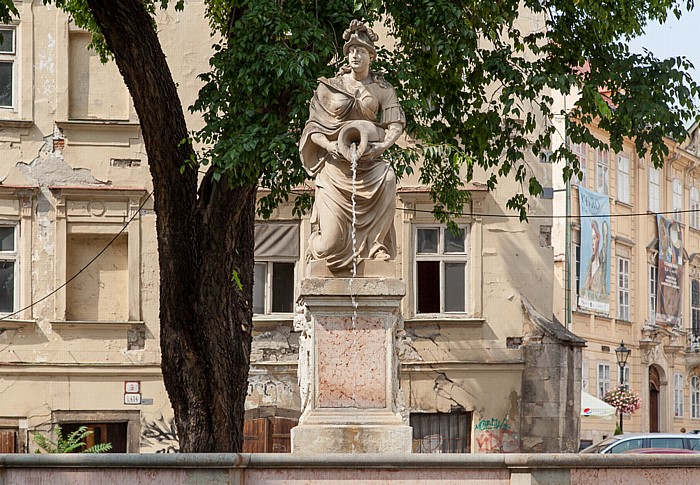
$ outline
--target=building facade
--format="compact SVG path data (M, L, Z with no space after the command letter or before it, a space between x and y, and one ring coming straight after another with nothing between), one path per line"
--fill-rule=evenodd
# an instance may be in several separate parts
M623 417L624 431L675 432L700 428L700 375L697 338L700 321L700 285L697 254L700 250L700 173L698 169L698 129L694 127L685 141L665 140L669 152L663 167L655 168L649 160L638 156L632 143L627 140L619 154L578 144L571 147L583 169L583 179L572 181L569 193L571 219L566 219L566 189L563 183L559 184L554 211L554 232L556 287L554 295L555 315L575 333L587 341L582 363L582 390L602 399L606 391L622 382L642 397L642 406L635 414ZM589 292L590 256L597 251L588 247L603 244L605 236L601 227L599 243L584 234L586 225L591 225L590 211L579 203L592 192L608 202L609 253L606 295L598 300L606 304L596 308L582 292ZM595 442L615 431L615 421L581 417L582 443ZM618 366L615 351L623 343L631 352L624 371ZM608 143L607 134L593 126L593 135ZM570 231L570 247L566 246L567 224ZM567 290L571 309L567 312Z
M117 452L169 452L178 449L171 411L160 373L158 274L152 188L142 135L128 95L114 64L103 65L87 47L90 35L74 26L62 11L38 2L17 2L21 17L16 23L0 27L5 40L0 51L0 442L0 452L33 452L33 433L51 434L58 424L68 431L85 424L93 431L92 442L111 442ZM413 426L415 452L575 451L578 445L578 404L580 397L581 340L556 321L553 308L552 199L532 200L529 225L505 213L505 201L521 187L506 179L492 192L476 182L471 188L472 198L454 233L434 221L428 190L410 177L400 181L395 220L397 239L396 277L404 281L408 291L402 302L403 328L398 334L404 419ZM305 255L310 226L308 217L294 218L290 206L281 206L271 219L257 222L254 303L254 333L245 430L247 451L289 452L289 431L300 415L300 399L297 374L299 332L293 328L298 282L308 274ZM193 103L199 87L196 75L206 70L210 44L202 1L191 1L183 14L170 11L158 15L159 34L185 107ZM532 160L528 161L544 186L552 186L552 165ZM189 115L188 126L195 130L202 121Z

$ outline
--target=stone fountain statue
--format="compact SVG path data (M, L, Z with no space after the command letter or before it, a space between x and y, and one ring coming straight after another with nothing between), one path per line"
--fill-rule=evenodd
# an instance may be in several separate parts
M309 241L307 277L301 280L295 329L301 332L298 370L302 412L298 426L291 430L292 451L296 453L394 453L411 451L412 432L401 414L403 400L399 389L396 335L403 328L399 305L405 293L405 284L396 278L394 265L387 262L396 256L394 225L396 186L395 174L382 154L397 141L405 126L405 118L393 88L369 67L376 54L377 35L362 22L354 20L342 36L346 41L343 51L349 62L333 79L321 78L310 106L310 116L300 139L301 158L309 174L316 177L316 196L311 218L312 232ZM367 264L374 265L374 271L367 271ZM358 261L364 269L357 273Z
M332 273L349 269L353 263L352 223L353 219L352 148L354 143L357 165L355 179L355 250L359 260L371 259L383 261L393 259L396 253L395 234L393 222L395 208L396 180L389 163L382 159L383 152L393 145L402 133L405 125L405 117L394 90L380 75L371 70L371 63L376 57L375 44L379 37L362 22L354 19L342 37L346 40L343 50L348 62L333 79L322 78L311 102L309 119L302 134L300 145L301 160L309 174L316 177L316 196L311 219L312 227L308 256L314 260L323 260Z

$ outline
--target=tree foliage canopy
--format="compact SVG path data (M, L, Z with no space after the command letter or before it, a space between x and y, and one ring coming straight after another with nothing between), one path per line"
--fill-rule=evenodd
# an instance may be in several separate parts
M377 65L396 88L408 118L407 133L419 143L406 149L395 147L389 154L398 176L411 171L421 158L421 182L431 188L438 218L447 219L446 213L459 213L467 196L463 190L478 165L487 171L489 188L496 186L499 176L514 176L524 188L507 203L525 218L528 197L542 191L527 163L551 147L555 128L552 122L557 94L579 94L567 114L567 134L573 143L585 142L596 148L608 144L594 137L586 126L595 121L610 134L610 148L620 151L624 137L633 139L641 156L649 152L654 163L660 166L667 151L662 137L683 138L686 124L696 116L693 101L699 89L687 73L690 63L682 57L659 61L652 53L632 54L626 41L642 32L648 21L665 19L669 12L680 16L681 3L667 0L637 0L618 2L552 0L520 2L515 0L501 2L426 0L372 2L341 0L314 2L303 0L238 1L232 11L229 2L211 2L212 24L224 37L211 61L212 71L203 75L206 84L193 108L204 115L207 126L195 136L209 147L201 160L214 162L219 170L231 174L233 183L255 183L272 190L261 202L261 211L266 214L307 178L298 158L296 144L307 115L307 107L318 77L332 75L343 61L341 33L353 17L383 22L398 42L394 49L380 51ZM553 160L567 160L564 177L581 176L577 160L564 145L553 153ZM296 204L308 205L308 199L300 197ZM601 94L601 88L609 92L608 99Z
M489 188L495 187L500 176L512 176L523 185L522 193L514 194L508 205L526 217L527 197L542 191L527 162L550 148L555 130L553 123L555 95L579 93L574 104L567 109L567 134L572 143L585 142L597 148L608 144L595 138L586 126L594 121L610 134L609 148L620 151L624 137L634 140L639 155L649 154L654 164L660 166L667 151L662 137L683 138L687 124L697 116L693 103L699 89L687 72L691 64L683 57L659 60L650 52L631 54L627 41L642 33L646 24L694 7L692 0L623 0L618 2L553 0L485 2L477 0L324 0L206 0L211 30L221 38L211 59L211 71L201 74L205 84L192 110L201 113L207 124L192 137L207 147L190 165L214 163L218 180L223 173L233 185L257 184L271 191L261 200L260 211L266 215L307 179L298 157L297 142L318 76L332 76L342 62L342 33L353 17L384 23L397 41L395 48L380 51L377 66L397 90L407 116L407 134L419 143L404 149L396 147L388 153L399 178L422 161L421 182L431 188L438 217L445 219L447 213L459 213L467 196L463 190L478 165L487 171ZM81 25L96 33L94 47L105 52L86 0L54 0ZM565 146L554 151L553 160L567 160L564 177L581 176L577 160ZM174 4L180 10L184 1L145 0L148 11ZM0 0L0 20L17 13L11 0ZM297 208L309 208L309 195L297 197Z

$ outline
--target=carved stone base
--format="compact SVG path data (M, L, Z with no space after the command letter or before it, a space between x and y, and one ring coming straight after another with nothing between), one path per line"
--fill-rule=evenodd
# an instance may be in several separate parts
M397 410L398 380L398 360L396 352L396 330L400 322L399 303L405 292L404 282L391 278L355 278L352 282L347 278L306 278L301 282L300 296L308 314L309 330L300 350L300 388L305 390L304 409L298 426L291 430L292 453L394 453L411 451L412 431L403 421Z
M322 425L303 425L292 428L291 435L292 449L294 453L310 454L315 453L410 453L412 444L412 430L411 426L395 425L337 425L326 424Z

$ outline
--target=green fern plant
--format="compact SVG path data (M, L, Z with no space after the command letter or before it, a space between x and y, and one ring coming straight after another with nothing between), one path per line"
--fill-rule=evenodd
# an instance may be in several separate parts
M42 453L42 449L44 453L71 453L75 452L90 453L102 453L110 451L112 447L111 443L101 443L82 450L86 445L82 440L94 432L88 430L86 426L82 426L64 437L61 427L57 426L55 431L56 437L56 441L52 440L41 434L37 433L33 434L34 443L40 448L35 449L35 453Z

